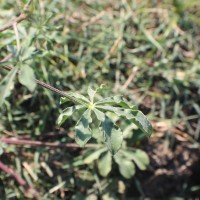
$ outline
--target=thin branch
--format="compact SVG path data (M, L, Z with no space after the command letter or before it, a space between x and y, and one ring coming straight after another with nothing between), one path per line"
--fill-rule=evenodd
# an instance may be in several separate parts
M52 86L46 83L39 80L35 79L36 83L41 86L54 92L55 92L64 97L66 97L76 103L84 104L82 103L84 102L81 102L78 100L72 97L71 95L67 94L64 92L56 88L55 88ZM12 71L10 70L15 69L13 67L9 66L1 66L8 71ZM1 61L0 61L1 64L3 62Z
M19 23L27 18L27 14L23 13L21 13L17 18L3 26L4 27L0 27L0 32L2 32L14 26L13 25L13 24L18 23Z
M43 147L47 147L64 148L80 148L80 146L74 143L62 144L58 143L46 142L37 141L25 140L20 140L16 138L12 138L14 137L10 138L0 138L0 142L3 142L7 144L20 145L38 146ZM91 148L100 146L101 145L95 144L86 144L85 147Z
M9 60L12 56L11 52L10 54L6 55L1 61L0 59L0 63L3 63Z
M24 7L22 13L16 18L10 22L7 23L7 24L0 28L0 32L2 32L10 28L15 24L19 23L27 18L28 16L29 10L28 12L29 6L34 2L31 0L29 0Z
M17 181L19 185L23 186L26 190L27 191L33 195L35 199L35 200L39 200L39 198L38 194L35 189L34 189L27 184L24 180L11 169L6 166L5 164L0 161L0 169L6 173L6 174L10 175Z

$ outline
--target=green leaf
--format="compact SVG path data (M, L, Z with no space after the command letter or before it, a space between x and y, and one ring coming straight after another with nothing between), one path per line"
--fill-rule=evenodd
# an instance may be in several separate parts
M123 140L123 135L121 130L117 125L112 122L110 118L106 117L102 122L101 120L100 129L103 133L104 137L104 140L109 150L113 155L117 153L117 152L120 148Z
M16 46L12 45L8 44L10 45L7 45L7 49L9 53L10 52L14 58L15 56L16 58L17 53L17 49Z
M147 118L142 112L137 110L138 111L133 111L132 113L134 116L135 117L130 120L135 124L144 132L149 136L152 134L152 126L148 119Z
M76 93L69 92L68 94L73 97L79 100L84 103L88 103L87 104L91 102L84 96L80 94Z
M37 55L37 51L35 47L31 46L26 46L20 49L20 55L19 53L20 58L22 61L26 61L33 58L35 54L36 55Z
M105 120L105 114L101 111L95 108L93 110L98 120L103 121Z
M103 105L99 106L98 104L96 107L95 105L96 109L102 110L106 112L106 111L115 113L116 115L121 116L125 115L125 116L129 115L130 119L132 116L131 111L130 109L126 109L119 107L110 106L106 105L105 106Z
M69 101L71 101L66 97L61 97L60 100L60 104L63 104Z
M135 166L132 161L124 158L120 156L114 156L115 162L118 164L119 170L122 176L126 178L127 179L129 179L134 176L135 172Z
M107 152L103 157L98 160L98 165L99 173L104 177L106 177L110 172L112 168L112 157L110 153L111 152Z
M0 107L1 107L6 97L8 97L10 95L10 91L13 89L14 83L14 79L18 69L17 67L13 69L12 69L1 82L0 85Z
M149 164L149 158L147 154L143 151L138 149L131 151L130 150L126 150L125 152L125 150L121 151L120 152L127 158L134 161L140 170L146 170L146 169Z
M127 100L122 97L124 96L112 96L114 97L110 97L103 99L105 100L101 100L95 103L98 107L98 105L103 105L107 104L112 105L116 105L123 108L130 109L136 109L136 106L135 105L131 105Z
M63 124L68 118L69 117L75 112L84 108L86 107L82 105L74 105L76 106L72 106L67 108L62 111L64 112L60 114L58 118L57 123L59 126Z
M84 157L83 161L85 164L89 164L93 162L95 160L99 158L102 153L106 151L106 150L105 146L104 148L95 149L90 151L89 154L88 154Z
M135 124L148 136L150 136L152 133L152 126L148 119L147 118L141 111L129 109L119 108L121 107L105 106L96 106L96 109L100 109L105 111L109 111L114 113L119 116L124 117L130 121Z
M92 136L92 133L89 127L89 125L92 121L91 114L91 110L89 109L87 109L83 114L80 119L76 125L75 129L76 131L76 137L75 139L77 143L78 144L82 147L86 146L85 145L89 140Z
M96 94L96 90L94 90L90 87L88 87L88 91L87 92L89 96L91 102L93 103L95 94Z
M23 64L20 68L20 72L18 78L19 78L19 82L23 85L27 87L31 92L35 89L36 85L35 77L33 69L27 65Z

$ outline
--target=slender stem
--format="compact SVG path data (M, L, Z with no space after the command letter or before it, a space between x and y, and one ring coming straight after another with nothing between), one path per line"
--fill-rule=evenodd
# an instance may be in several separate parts
M62 144L58 143L44 142L39 141L23 140L19 140L15 138L0 138L0 142L7 143L5 144L21 145L39 146L44 147L51 147L68 148L80 148L80 146L74 143ZM98 144L86 144L85 147L91 148L99 146Z
M17 26L17 22L14 22L13 25L13 27L16 37L17 49L19 53L21 47L20 42L19 34Z
M18 17L12 21L8 23L0 28L0 32L2 32L12 27L14 23L19 23L27 18L27 15L24 13L22 13L18 16L20 17Z
M22 186L29 192L33 195L35 200L39 200L39 197L37 191L31 187L18 175L11 169L6 166L5 164L0 161L0 169L6 173L7 174L12 176L18 183L18 184Z
M68 94L67 94L64 92L56 88L55 88L52 86L46 83L39 80L35 79L36 83L41 86L52 91L57 93L64 97L66 97L76 103L87 105L87 104L82 102ZM10 70L15 69L13 67L9 66L4 66L2 67L8 71L12 71Z
M12 27L14 25L12 24L19 23L24 20L28 17L28 9L31 4L32 2L33 4L33 0L29 0L25 6L24 7L22 12L18 17L13 20L14 21L9 22L0 28L0 32L2 32Z
M11 52L10 54L6 55L3 59L0 60L0 63L3 63L10 59L12 56Z

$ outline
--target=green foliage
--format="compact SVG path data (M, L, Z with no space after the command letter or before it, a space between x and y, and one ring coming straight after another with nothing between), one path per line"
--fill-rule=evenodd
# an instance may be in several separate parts
M180 174L170 175L170 179L175 177L170 185L174 189L169 191L165 181L158 185L154 184L148 187L149 180L157 180L158 176L149 175L159 167L163 162L154 163L154 156L149 157L153 161L148 168L149 159L145 151L150 155L157 153L156 148L164 146L164 152L168 152L173 147L170 155L179 158L176 151L184 141L184 154L192 147L193 152L197 150L199 138L199 115L200 111L199 102L200 51L199 38L199 0L149 1L95 1L70 0L66 1L50 0L33 1L25 0L1 0L0 13L0 27L16 17L23 11L27 2L32 2L28 9L28 19L17 24L19 34L20 50L17 46L16 35L12 28L0 33L0 59L4 58L7 54L12 53L12 57L6 62L0 64L0 101L2 105L0 111L0 139L13 137L41 142L52 142L57 145L68 144L76 147L75 140L83 147L87 141L96 148L63 148L40 147L9 145L2 148L2 142L0 145L3 150L0 160L22 177L28 184L37 190L41 199L127 199L154 198L159 194L161 199L173 197L174 191L182 198L199 197L198 189L194 192L192 182L181 178L182 185L178 180ZM32 197L13 178L5 173L1 173L0 178L4 184L0 184L0 189L5 189L7 199L28 199ZM58 105L59 95L39 87L32 93L35 86L34 77L70 94L70 99L61 98L62 106ZM148 121L141 111L153 122L155 131L154 137L142 140L152 132ZM166 170L180 171L172 166L173 161L168 163L168 153L161 159L166 161ZM88 84L95 88L103 83L108 87L98 91L88 89ZM181 158L182 165L186 170L193 156L189 156L186 164ZM5 65L16 67L11 72L7 72L1 67ZM28 164L33 173L31 175L24 166L24 162ZM177 134L176 129L188 134L181 135ZM139 170L148 170L144 177ZM25 74L20 82L20 70ZM77 122L78 134L74 131L74 126ZM107 149L118 153L113 156ZM91 112L92 123L87 113ZM34 173L38 178L36 182L33 178ZM86 111L86 119L81 118ZM130 105L122 96L134 105ZM58 123L61 127L57 127L56 118ZM165 191L165 195L158 192ZM121 136L123 131L123 143ZM24 86L20 85L27 81ZM115 137L118 133L119 139ZM87 89L89 94L87 99Z
M35 89L36 85L34 73L33 69L31 68L27 65L23 65L25 64L21 65L20 69L19 78L19 82L23 85L27 87L31 92Z
M10 95L12 88L13 90L14 83L14 79L17 72L17 69L19 68L15 68L9 72L5 78L1 81L0 86L0 97L1 95L0 101L0 105L1 107L3 103L6 97L8 97Z
M58 124L60 125L70 116L75 112L86 110L82 115L77 123L75 127L76 133L76 142L83 148L87 142L92 138L92 131L90 125L93 121L98 120L99 122L99 137L103 137L103 141L107 146L109 150L113 155L117 153L120 148L122 144L123 138L123 134L121 130L104 112L111 112L121 117L125 118L136 125L148 136L150 136L152 132L152 127L149 121L141 111L136 110L136 106L131 106L123 97L119 96L110 97L103 100L95 101L95 95L98 90L102 88L102 86L95 90L89 87L88 92L89 99L79 94L71 93L72 100L81 104L64 109L60 115L58 119ZM60 101L62 105L62 103L68 102L68 98L64 98L62 97ZM92 113L94 113L96 117L95 119L92 119Z
M9 96L14 86L14 80L16 75L18 74L18 79L21 84L25 86L32 92L33 92L36 86L36 84L34 72L30 65L31 64L30 59L33 59L36 55L37 54L34 47L29 47L27 46L23 48L18 51L13 45L9 45L8 47L8 51L13 55L12 59L7 62L0 63L1 65L5 65L10 64L15 66L1 82L0 85L0 96L3 96L0 100L0 105L1 107L4 102L5 98Z
M149 163L150 162L148 156L144 151L137 149L132 148L122 147L117 154L113 156L110 152L106 151L106 147L98 147L100 148L88 149L90 150L85 150L83 155L83 159L77 158L74 163L74 167L87 164L87 165L92 166L94 167L94 163L98 164L97 165L98 171L101 176L106 177L107 177L112 170L115 165L117 164L120 173L125 179L129 179L133 177L135 175L136 171L136 166L141 170L146 170Z

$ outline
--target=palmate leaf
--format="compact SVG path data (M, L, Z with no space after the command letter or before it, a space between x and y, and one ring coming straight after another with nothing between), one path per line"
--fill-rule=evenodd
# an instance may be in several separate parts
M111 119L106 116L104 120L105 121L101 121L100 127L99 127L102 132L104 137L104 141L107 146L109 150L113 155L117 153L117 152L120 148L123 140L123 135L121 130L117 125L113 123Z
M110 112L114 113L120 117L124 117L139 127L143 131L145 135L151 135L152 129L151 124L142 112L136 109L136 106L132 106L128 101L121 96L116 96L110 97L100 101L94 102L94 98L96 93L101 87L95 90L88 88L88 93L89 99L88 99L82 95L74 93L68 93L71 98L69 99L83 106L80 107L74 106L64 110L62 114L59 116L58 123L60 125L70 116L77 110L83 108L87 109L83 114L75 127L76 131L76 141L79 145L83 147L88 141L92 136L92 132L89 125L92 121L91 114L93 111L98 121L100 121L99 129L102 134L104 143L106 144L109 150L113 155L117 153L120 148L122 144L123 139L123 135L121 130L106 114L106 112ZM61 104L67 102L69 98L61 97Z
M89 125L92 121L91 114L91 110L89 109L87 109L83 114L80 119L77 123L75 127L76 135L75 139L77 143L78 144L82 147L84 147L87 142L88 142L90 138L91 140L92 134L91 130L89 126Z

